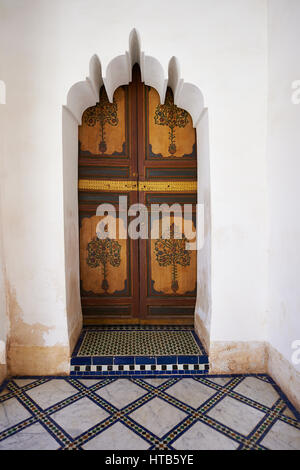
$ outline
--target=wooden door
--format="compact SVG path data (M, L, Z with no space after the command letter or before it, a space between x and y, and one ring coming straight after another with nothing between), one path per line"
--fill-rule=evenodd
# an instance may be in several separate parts
M191 204L190 225L194 231L196 224L196 188L197 174L196 137L191 118L187 112L175 106L171 89L167 90L165 103L161 106L158 93L141 82L139 69L136 64L133 69L133 79L131 83L116 90L113 103L109 103L104 88L100 88L100 102L84 112L79 132L79 207L80 229L80 269L82 306L85 324L126 324L130 323L159 324L192 324L196 295L196 250L186 250L186 238L178 238L178 232L183 233L184 218L177 209ZM127 229L124 220L126 208L119 206L119 195L127 196L127 206L140 202L147 208L148 239L122 239L118 231L116 238L110 237L100 241L96 235L96 227L103 217L95 215L98 204L109 203L115 208L120 229ZM176 213L170 212L170 238L164 233L169 212L161 213L161 204L178 204ZM151 237L155 231L156 239Z

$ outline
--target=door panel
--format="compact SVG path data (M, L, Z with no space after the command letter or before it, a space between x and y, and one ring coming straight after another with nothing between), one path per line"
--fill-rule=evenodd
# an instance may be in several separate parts
M113 103L109 103L104 88L100 89L100 102L83 113L82 124L79 128L79 204L80 226L80 264L81 292L84 324L121 323L172 324L192 324L196 295L196 251L186 250L186 239L178 239L177 234L182 234L185 220L190 219L192 231L196 226L196 193L197 179L196 136L190 115L185 111L175 106L171 89L167 90L165 103L161 105L157 91L141 83L139 67L134 65L132 83L117 89L114 95ZM119 195L126 195L128 206L140 202L147 207L149 238L134 240L121 238L119 234L100 241L96 235L97 226L103 217L95 214L100 203L109 203L115 208L117 220L123 219L125 209L118 206ZM170 212L170 223L164 226L169 217L158 209L161 204L177 204L183 215ZM183 214L184 203L192 206L191 215ZM166 227L171 230L171 238L166 240ZM157 208L150 213L154 203ZM155 231L155 238L150 237Z
M82 124L79 128L79 205L80 239L80 270L82 310L85 324L112 323L137 323L139 295L138 282L138 246L135 241L121 237L120 230L125 230L124 219L130 205L137 202L137 156L135 123L136 119L136 92L135 85L119 87L114 95L113 103L109 103L103 86L101 90L99 103L85 111L82 118ZM97 228L104 216L97 216L97 207L101 204L110 204L115 211L116 234L108 234L108 238L102 239L97 238ZM119 208L119 196L127 196L127 207ZM108 221L114 218L113 212L107 211Z
M197 257L195 250L186 250L186 240L177 238L176 234L183 236L184 220L189 216L191 223L191 230L196 231L196 205L197 173L196 134L189 114L175 105L172 92L168 87L165 102L161 105L158 93L153 88L140 84L138 93L139 101L139 123L142 123L143 130L138 132L140 136L138 149L139 163L139 199L148 209L148 226L152 232L152 238L140 241L140 258L142 265L141 284L140 309L141 323L181 324L193 324L196 290ZM174 207L179 213L162 213L158 207L164 204ZM184 214L184 204L191 205L191 214L188 216ZM162 224L167 221L165 229ZM170 234L170 238L165 238Z

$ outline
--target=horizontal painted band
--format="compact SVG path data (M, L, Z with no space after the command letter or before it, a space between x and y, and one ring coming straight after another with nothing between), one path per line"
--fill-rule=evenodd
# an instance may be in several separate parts
M80 179L78 186L81 191L114 191L123 192L132 191L155 192L197 192L197 181L157 181L141 182L133 181L111 180L98 180Z

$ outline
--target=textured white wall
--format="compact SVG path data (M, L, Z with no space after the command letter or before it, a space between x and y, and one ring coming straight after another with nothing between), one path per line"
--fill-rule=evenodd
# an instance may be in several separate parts
M77 0L0 0L0 76L7 84L6 116L1 115L0 126L6 119L6 148L3 154L5 177L3 184L4 200L4 242L8 281L15 291L24 321L30 324L38 322L51 328L44 338L47 345L67 342L65 263L63 216L62 110L69 88L88 74L88 61L93 54L98 54L104 70L111 59L128 49L128 34L134 26L139 30L142 41L142 50L161 61L166 77L169 58L175 54L180 61L182 77L202 90L209 114L212 222L212 314L211 335L213 340L258 340L265 337L266 283L267 274L266 183L265 157L266 153L267 68L267 21L266 0L185 0L142 2L138 0L121 1Z
M3 232L4 230L2 212L2 187L0 184L0 364L6 364L6 348L7 334L9 326L8 322L7 313L6 299L5 284L5 263L3 249ZM4 135L3 128L0 132L0 181L3 181L4 176L1 156L4 152ZM5 99L3 99L2 104L0 104L0 117L5 111ZM0 383L1 381L1 372L0 374ZM5 98L3 95L2 98Z
M295 340L300 340L300 291L299 287L300 275L300 187L299 183L300 167L300 103L293 103L292 96L295 91L292 86L295 81L300 79L299 45L300 37L300 2L296 0L270 0L269 5L269 114L268 137L268 171L269 193L270 222L269 279L269 312L268 333L270 342L290 363L293 351L292 344ZM296 368L300 371L300 364L294 364Z

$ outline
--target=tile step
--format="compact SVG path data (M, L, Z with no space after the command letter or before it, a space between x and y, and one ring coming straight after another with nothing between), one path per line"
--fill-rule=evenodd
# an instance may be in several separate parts
M70 375L135 375L172 374L176 375L181 374L207 374L209 370L208 356L192 357L190 361L185 361L179 362L177 356L175 360L167 361L166 358L157 356L158 357L151 358L154 363L140 363L142 358L136 357L131 363L130 358L123 357L123 362L120 362L120 358L108 358L92 357L84 358L80 357L72 358L71 362Z

